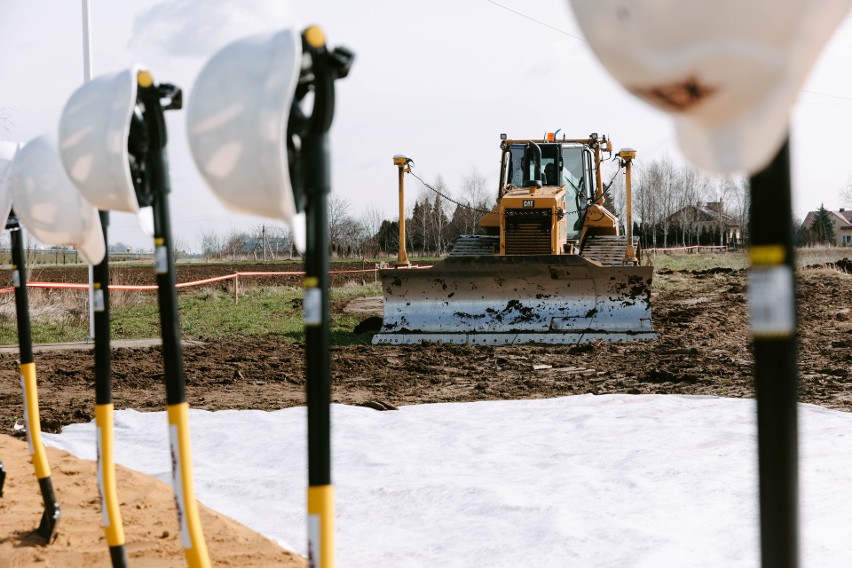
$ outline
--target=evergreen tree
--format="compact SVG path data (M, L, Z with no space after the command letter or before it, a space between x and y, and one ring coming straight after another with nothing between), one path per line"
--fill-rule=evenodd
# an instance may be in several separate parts
M816 218L811 228L811 232L813 237L813 241L817 243L835 244L835 236L834 225L829 211L825 209L822 203L817 213Z
M393 254L398 252L399 248L399 225L398 221L383 220L378 231L374 237L381 251L387 254Z

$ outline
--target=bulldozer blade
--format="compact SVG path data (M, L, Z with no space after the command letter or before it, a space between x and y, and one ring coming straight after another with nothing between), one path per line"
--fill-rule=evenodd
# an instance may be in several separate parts
M616 342L657 338L652 326L650 302L653 267L636 266L604 266L594 261L574 255L544 255L540 256L510 256L450 257L428 269L391 269L380 271L384 296L384 318L381 331L373 337L373 344L449 343L498 345L538 343L573 344L597 340Z

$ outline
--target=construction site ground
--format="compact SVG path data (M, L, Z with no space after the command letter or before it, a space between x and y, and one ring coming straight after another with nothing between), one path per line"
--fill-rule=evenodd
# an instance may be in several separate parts
M588 393L666 393L753 397L750 336L747 328L746 271L724 268L684 271L656 270L652 300L653 320L660 339L646 342L613 344L599 342L570 346L528 346L482 347L451 345L384 346L356 345L332 347L333 401L344 404L385 404L393 406L428 403L551 397ZM234 339L187 343L184 348L188 401L194 409L273 409L305 404L303 346L276 339ZM852 275L848 259L829 267L805 268L798 272L800 401L852 411ZM54 433L66 424L93 419L94 376L90 350L51 350L37 353L42 429ZM116 409L162 410L165 396L159 346L115 347L113 354L114 397ZM13 352L0 353L0 433L11 433L16 419L22 420L21 390Z
M589 393L669 393L752 398L752 359L746 309L746 271L723 268L685 271L658 270L654 276L653 319L660 339L641 343L609 344L597 342L572 346L477 347L450 345L374 346L367 344L332 347L333 400L338 403L364 405L380 410L411 404L552 397ZM21 390L15 348L0 352L0 451L8 472L5 494L0 501L0 566L106 566L109 562L99 512L94 463L48 448L54 483L63 511L58 540L47 547L32 533L43 508L24 441L13 426L23 422ZM274 339L235 339L184 343L188 401L194 409L274 409L304 404L303 346ZM800 401L846 411L852 410L852 263L846 260L831 266L798 271ZM163 482L119 467L118 477L130 559L133 566L184 566L171 493ZM54 433L67 424L92 420L94 407L94 380L91 348L78 344L67 350L57 345L36 352L42 429ZM113 350L114 397L116 409L163 410L166 403L159 341L117 343ZM307 562L217 513L202 507L202 522L212 555L220 565L261 566L277 565L304 566ZM179 271L179 282L256 268L242 265ZM149 283L150 267L121 270L120 283ZM79 282L85 273L53 269L40 280ZM380 302L359 301L367 316ZM276 284L299 284L298 277L283 277Z

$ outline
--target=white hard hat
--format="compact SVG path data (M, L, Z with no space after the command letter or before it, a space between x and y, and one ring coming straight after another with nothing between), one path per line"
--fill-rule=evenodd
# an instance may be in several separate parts
M617 0L570 0L575 16L592 49L615 78L634 94L673 115L678 139L685 155L698 166L712 171L758 173L768 164L786 139L790 110L818 54L849 9L851 0L689 0L636 0L630 3Z
M11 210L11 206L12 202L10 193L4 182L8 168L21 144L5 141L0 141L0 220L3 224L0 228L1 233Z
M100 219L96 208L85 200L68 177L61 163L55 138L50 135L45 135L31 141L18 151L8 171L5 184L10 192L15 212L21 224L38 240L46 244L74 246L84 261L90 264L99 264L105 256L105 247Z
M297 214L289 173L287 153L287 124L301 66L301 37L291 29L275 33L253 36L230 44L214 55L202 70L192 89L187 111L188 138L194 161L210 188L226 206L236 211L284 220L291 225L298 249L304 249L304 222L302 216Z
M128 145L131 118L136 104L137 86L137 74L143 68L138 65L124 71L99 76L84 84L75 91L64 107L59 124L59 148L62 162L68 175L87 200L100 210L111 211L139 212L139 207L130 173Z

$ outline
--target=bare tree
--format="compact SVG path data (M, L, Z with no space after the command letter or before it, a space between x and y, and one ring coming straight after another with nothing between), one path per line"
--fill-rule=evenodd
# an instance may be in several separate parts
M661 175L654 161L647 164L637 163L634 168L635 179L633 181L635 209L647 241L642 244L646 248L657 248L657 226L660 220L660 209L659 204L660 196L658 188L661 183Z
M14 125L10 117L9 109L4 107L5 108L0 108L0 134L8 134L10 127Z
M721 193L723 202L724 211L737 223L739 236L737 244L742 245L744 240L747 236L748 226L748 218L750 206L750 193L748 179L744 177L736 177L734 178L725 178L722 184L722 189Z
M198 238L200 245L202 255L206 260L217 259L222 257L224 245L224 238L218 233L213 230L201 232Z
M223 253L229 256L231 260L237 260L242 258L246 255L245 250L246 242L251 239L248 233L234 229L231 229L225 238L224 241Z
M715 198L717 181L714 177L685 164L676 170L674 180L674 190L677 195L675 202L675 212L682 212L678 219L680 226L682 246L688 246L698 243L700 235L699 212L698 206Z
M333 193L329 196L328 205L328 217L329 245L332 252L339 253L341 249L345 248L344 234L350 231L349 225L351 225L353 221L350 215L351 205L349 201L337 194Z
M470 229L470 235L478 231L480 218L484 215L483 211L489 211L493 202L493 197L489 199L489 193L487 187L487 179L478 171L476 167L473 167L468 175L463 178L462 185L462 202L473 208L472 213L472 219L473 225Z
M839 193L840 201L841 205L845 207L852 207L852 176L849 177L851 178L847 179L845 187L842 188Z
M416 250L419 246L422 256L426 256L430 241L432 226L432 205L429 199L430 196L426 187L422 186L421 191L413 208L411 217L406 229L411 232L411 239L413 246L412 250Z
M436 194L432 206L432 233L434 241L434 249L438 255L442 255L446 251L448 243L448 237L447 232L448 220L445 209L445 200L440 194Z
M411 222L413 232L412 239L415 245L419 244L425 256L428 251L441 255L446 251L449 237L446 198L451 193L442 177L438 176L430 186L422 185L412 213Z
M276 260L286 255L291 259L294 251L294 243L293 236L290 229L287 225L279 224L273 224L265 226L267 247L272 259Z
M657 233L662 233L664 247L669 245L670 236L686 245L698 241L701 226L697 206L715 197L715 179L687 165L676 166L667 155L635 168L637 174L634 183L634 209L641 222L645 239L644 246L657 248Z
M384 220L384 216L378 208L372 206L362 212L359 221L366 234L366 242L364 248L365 256L377 256L379 251L378 237L382 224Z
M172 248L175 261L176 260L188 257L189 249L189 245L188 241L184 238L180 236L174 235L172 238Z

